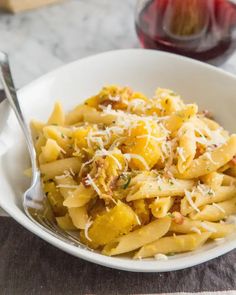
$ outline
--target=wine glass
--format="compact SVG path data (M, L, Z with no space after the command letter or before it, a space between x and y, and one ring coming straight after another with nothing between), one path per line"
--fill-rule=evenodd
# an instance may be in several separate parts
M136 9L136 30L141 44L144 48L157 49L183 55L217 65L223 63L236 48L236 6L235 2L227 0L139 0Z

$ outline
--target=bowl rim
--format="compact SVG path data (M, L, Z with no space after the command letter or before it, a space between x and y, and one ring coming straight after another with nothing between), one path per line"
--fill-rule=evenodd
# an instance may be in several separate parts
M27 229L52 245L72 255L97 264L108 267L121 270L137 272L165 272L188 268L189 267L200 264L222 255L236 248L236 240L228 241L225 245L206 250L201 253L195 253L191 259L188 257L181 257L174 259L175 263L166 263L166 261L144 260L136 260L124 259L116 257L110 257L71 245L56 238L42 229L30 220L23 211L17 208L22 214L16 214L16 209L12 208L5 204L0 197L0 206L14 219L20 224ZM211 71L217 72L236 81L236 76L223 70L208 64L185 57L170 53L154 50L136 48L134 49L126 49L114 50L100 53L77 60L59 67L40 77L18 90L20 97L30 88L34 87L38 84L40 84L63 71L69 70L69 68L94 59L108 55L131 54L150 54L159 55L169 59L175 59L177 58L182 61ZM172 262L171 258L168 262Z

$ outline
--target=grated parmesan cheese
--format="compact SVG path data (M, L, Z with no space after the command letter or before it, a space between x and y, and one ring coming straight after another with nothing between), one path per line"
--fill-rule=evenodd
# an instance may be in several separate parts
M219 146L225 143L226 142L226 138L221 134L222 128L220 128L216 130L213 131L213 130L206 129L205 131L207 131L208 135L209 138L210 136L210 139L206 138L203 134L199 129L195 128L195 131L197 131L201 137L196 137L196 141L205 146L206 146L208 150L210 147L211 146Z
M206 146L208 142L206 138L204 137L194 137L196 138L196 142L197 142L205 146Z
M198 233L196 234L201 234L201 230L199 228L195 227L191 227L190 231L191 230L193 232Z
M198 212L200 212L200 211L196 206L193 201L192 198L191 192L190 192L186 190L185 191L185 195L187 200L192 208Z
M206 151L205 156L208 160L214 164L217 164L215 165L219 164L213 160L211 155L208 151L207 153Z
M151 135L150 136L148 135L140 135L135 138L147 138L152 139L158 142L160 142L166 139L167 138L163 137L158 138Z
M79 174L80 178L81 177L83 170L86 166L90 164L94 161L95 157L93 157L93 158L82 164L81 167Z
M159 253L157 254L153 257L157 260L161 260L165 261L169 259L168 258L166 255Z
M161 122L160 122L158 123L160 128L162 129L163 133L167 136L171 133L168 129L167 130Z
M214 233L218 231L213 227L212 227L204 222L201 222L201 227L208 231Z
M112 151L108 151L104 149L100 149L102 150L98 150L95 155L98 156L108 156L112 158L116 163L119 169L122 170L122 166L118 159L112 154Z
M109 143L110 139L110 135L106 130L94 131L90 130L87 136L87 141L88 147L92 149L92 143L97 143L100 149L104 148L104 145L107 145Z
M93 223L94 222L90 219L92 218L90 217L87 222L86 222L84 231L86 239L90 241L91 241L93 240L89 237L88 232L89 229Z
M198 183L196 189L204 196L208 195L206 194L210 195L210 194L214 196L215 195L215 191L213 189L206 185L202 184L199 182Z
M200 129L199 129L195 127L195 131L204 139L207 141L206 137L205 136ZM210 131L207 127L205 128L204 129L204 130L207 134L209 137L211 135Z
M218 146L224 144L226 141L226 139L221 133L223 129L221 127L216 130L212 131L211 132L211 140L208 141L208 145L212 145L216 144Z
M138 225L141 225L141 222L137 214L135 212L135 218L136 220Z
M109 151L115 150L113 149L117 147L125 140L126 140L126 137L120 137L116 139L112 144L109 149Z
M64 154L66 154L66 151L62 148L59 146L58 149Z
M87 174L87 181L86 181L89 186L90 184L99 196L101 195L101 192L98 187L93 180L90 175L91 174Z
M110 136L110 132L113 132L117 134L123 134L124 130L123 128L116 126L110 126L112 127L108 127L107 126L106 131L109 132L109 136Z
M72 176L75 176L75 174L73 170L71 169L73 168L69 168L69 172L70 172Z
M184 149L181 147L177 147L177 152L179 155L182 161L185 162L186 160L185 156L184 155Z
M56 179L62 179L70 176L70 174L68 170L64 170L64 174L63 174L59 176L55 176Z
M212 203L213 207L214 206L222 212L225 213L225 210L219 205L215 203Z
M130 112L133 108L134 112L139 106L144 112L146 110L144 109L146 102L144 100L136 98L137 99L134 99L128 103L128 106L127 111Z
M119 95L113 96L109 94L108 97L109 100L112 101L117 102L121 100L121 97Z

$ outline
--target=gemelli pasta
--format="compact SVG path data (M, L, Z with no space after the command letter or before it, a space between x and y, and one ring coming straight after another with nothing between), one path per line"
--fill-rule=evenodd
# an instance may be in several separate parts
M231 135L213 120L207 117L204 112L199 112L197 104L184 104L179 95L168 89L157 89L154 97L150 98L127 87L106 86L97 94L87 99L68 113L64 112L61 104L57 102L47 122L43 123L33 120L31 126L44 191L50 202L59 227L66 231L78 232L82 243L93 249L109 256L127 254L135 259L150 257L165 257L182 252L192 251L211 240L225 237L235 231L235 225L226 221L229 216L236 213L236 134Z

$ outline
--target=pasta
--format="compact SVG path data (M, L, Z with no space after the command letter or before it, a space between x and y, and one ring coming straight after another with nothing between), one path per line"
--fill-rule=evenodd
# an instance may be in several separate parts
M188 251L193 251L205 243L232 234L236 229L236 225L226 222L228 217L236 213L236 134L230 134L215 121L207 118L199 111L197 104L185 104L177 94L170 90L158 88L151 99L127 87L119 87L112 85L105 87L97 94L87 99L68 113L64 112L62 105L57 101L47 122L31 121L31 129L44 191L52 207L58 226L65 231L74 231L87 246L106 255L128 255L136 259L173 255Z

